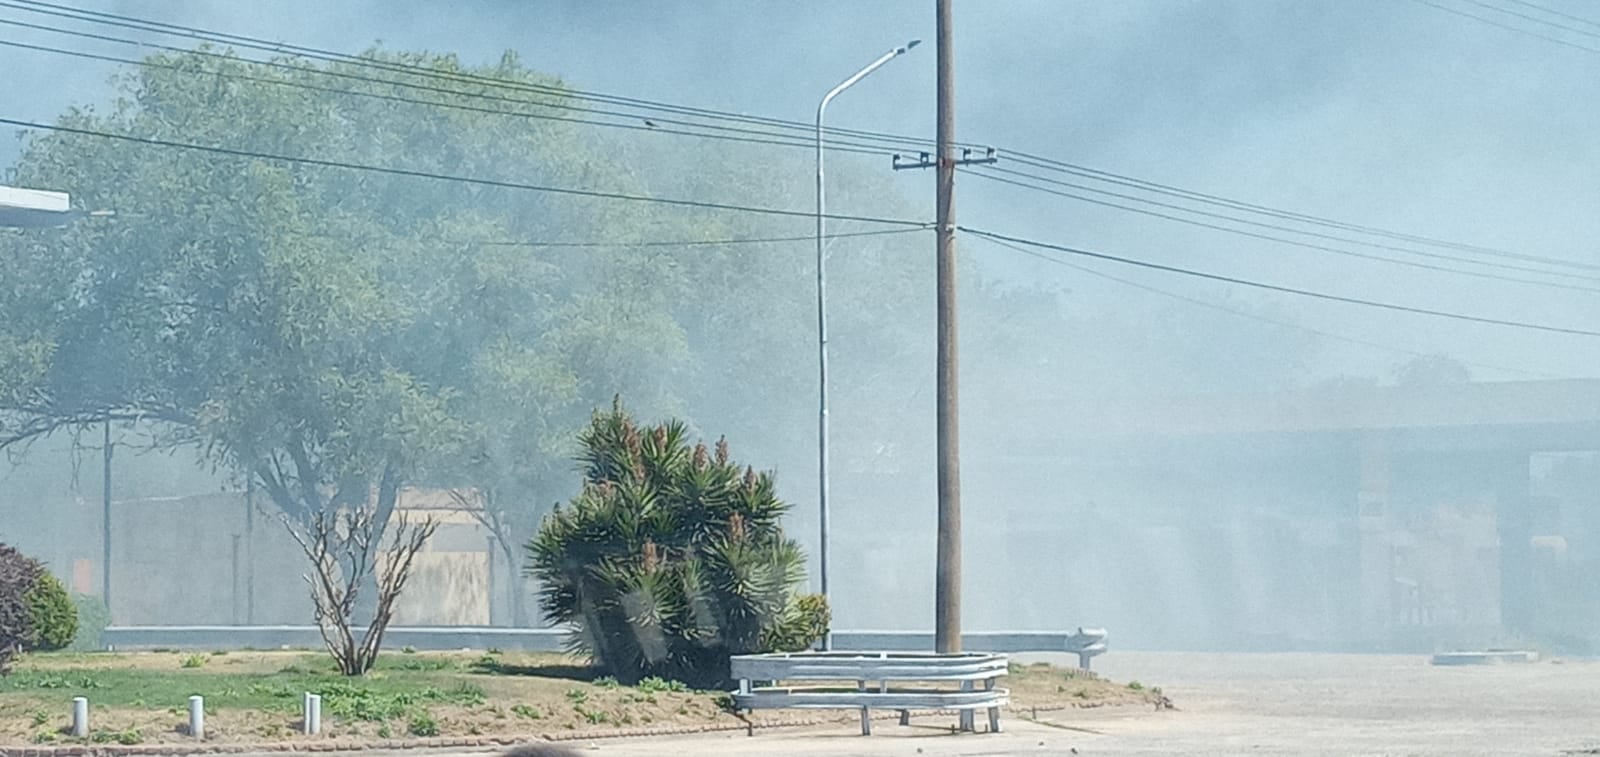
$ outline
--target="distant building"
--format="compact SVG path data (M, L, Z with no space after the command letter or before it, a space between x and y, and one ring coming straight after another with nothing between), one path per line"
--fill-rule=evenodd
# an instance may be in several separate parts
M303 625L310 621L312 607L305 579L308 561L288 534L276 507L262 497L251 503L243 492L220 492L212 494L114 501L111 524L114 535L111 570L112 613L118 625ZM407 488L400 491L394 515L416 521L430 518L440 526L415 562L412 578L396 610L395 624L405 626L483 626L508 622L510 592L527 591L518 566L507 564L473 511L481 507L470 490L458 499L445 490ZM98 594L101 569L96 531L71 529L74 513L62 511L55 565L78 593Z
M1102 624L1159 646L1412 649L1536 640L1562 644L1600 638L1600 583L1583 580L1600 567L1600 380L1563 380L1322 389L1264 395L1096 403L1062 411L1069 420L1049 444L1009 449L1005 467L988 470L1015 492L1007 504L1008 531L991 554L1057 556L1023 572L1053 571L1028 583L1059 586L1057 611L1074 606L1075 622ZM971 486L1002 488L999 481L976 478Z
M1089 625L1109 627L1123 648L1435 651L1440 648L1542 643L1565 652L1600 651L1600 512L1600 380L1562 380L1402 386L1330 387L1272 394L1072 399L1019 393L993 395L963 411L993 417L1050 419L1029 425L979 427L963 437L964 611L972 629L1058 630ZM856 506L835 509L838 574L849 577L836 592L837 613L853 628L926 628L931 618L933 523L930 488L858 478L838 483ZM926 502L920 518L905 515Z

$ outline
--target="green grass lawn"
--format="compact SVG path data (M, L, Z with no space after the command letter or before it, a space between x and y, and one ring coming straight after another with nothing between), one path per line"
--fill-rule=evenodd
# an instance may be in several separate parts
M471 681L473 666L442 658L395 655L381 660L374 674L354 680L338 675L326 658L311 654L273 655L242 653L235 655L153 655L138 665L127 665L132 656L85 654L33 657L9 677L0 678L0 702L12 695L39 701L68 702L75 696L87 696L96 706L165 709L186 707L190 695L204 696L208 709L255 709L298 713L304 692L322 693L326 712L365 719L414 704L432 702L472 705L484 703L485 691Z

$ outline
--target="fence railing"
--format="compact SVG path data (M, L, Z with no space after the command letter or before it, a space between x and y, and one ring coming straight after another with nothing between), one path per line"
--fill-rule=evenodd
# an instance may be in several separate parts
M163 648L208 651L222 649L320 648L323 643L317 628L310 625L187 625L183 626L112 626L102 634L102 644L110 648L128 650ZM384 635L386 648L412 647L419 650L497 649L542 652L564 652L567 631L561 628L455 627L417 627L391 626ZM1071 653L1070 633L1027 631L991 631L964 633L962 649L998 653ZM909 631L843 630L833 632L833 646L835 650L909 652L933 649L932 633Z

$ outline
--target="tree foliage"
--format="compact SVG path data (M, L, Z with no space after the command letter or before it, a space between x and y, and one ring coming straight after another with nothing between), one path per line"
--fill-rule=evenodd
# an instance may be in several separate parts
M13 285L0 294L0 441L22 440L59 428L106 419L155 421L165 444L197 443L209 461L257 480L284 512L302 521L335 505L374 500L385 513L400 487L430 461L480 459L485 470L509 455L535 461L554 428L577 428L585 382L612 373L645 375L675 362L673 326L629 286L669 277L640 257L597 252L576 264L564 253L506 242L577 235L638 237L650 222L626 208L558 196L110 141L83 134L58 133L32 137L18 166L19 182L71 188L86 207L114 209L116 218L7 240L0 276ZM59 120L71 127L242 150L548 184L606 183L625 190L627 176L591 152L570 125L465 110L485 88L461 83L462 95L435 95L439 108L329 91L330 82L363 95L408 94L398 84L331 78L340 74L415 83L426 79L402 72L375 78L353 63L306 64L289 58L265 70L211 51L157 55L121 81L123 95L108 114L74 110ZM373 53L377 61L549 85L508 56L496 65L467 70L449 56ZM550 99L529 94L530 107Z
M67 648L75 639L79 629L79 620L76 607L62 582L53 575L45 571L23 597L30 621L30 631L24 647L42 651L53 651Z
M640 426L618 402L608 411L596 413L581 437L582 492L548 516L529 547L531 572L542 582L541 602L548 619L575 627L574 645L618 679L631 682L650 676L667 677L706 687L726 682L730 655L811 645L826 628L826 604L817 597L800 602L795 589L804 578L804 555L796 543L785 536L779 522L789 506L776 495L774 476L734 462L725 439L709 449L702 443L690 444L685 425L678 421Z
M213 49L153 55L118 81L120 96L108 110L76 109L57 120L74 129L229 148L246 154L231 156L61 132L31 135L15 171L19 184L68 188L82 206L116 213L56 230L0 238L0 446L18 445L59 430L110 420L149 433L154 448L194 448L202 461L239 479L249 479L301 530L349 509L372 507L374 539L381 541L403 486L418 484L469 485L494 494L496 509L515 513L519 538L532 534L534 502L553 500L566 451L558 443L582 425L586 409L634 386L658 387L684 363L684 339L662 302L676 278L668 262L625 247L572 250L521 244L521 240L641 241L656 233L659 219L637 205L275 160L278 155L537 184L632 189L630 177L571 124L515 116L548 108L561 96L522 92L497 115L477 95L506 98L509 91L460 81L424 97L404 85L441 82L394 68L380 75L359 63L281 59L266 69ZM508 55L493 65L466 68L451 56L372 51L368 61L558 88ZM349 563L341 573L368 576L363 612L381 595L376 566Z

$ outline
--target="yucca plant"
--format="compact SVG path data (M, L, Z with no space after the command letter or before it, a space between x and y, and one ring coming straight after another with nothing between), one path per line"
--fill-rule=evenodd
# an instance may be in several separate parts
M725 438L709 449L702 443L690 444L684 424L675 420L649 426L638 425L617 401L608 412L597 411L580 438L584 484L577 496L548 515L529 547L528 571L541 585L541 607L549 620L575 628L570 648L587 655L606 672L629 684L654 675L706 688L728 684L728 659L735 654L808 647L827 630L827 605L820 597L797 597L795 588L804 580L805 556L797 544L784 535L779 521L790 507L776 496L773 476L733 462Z

